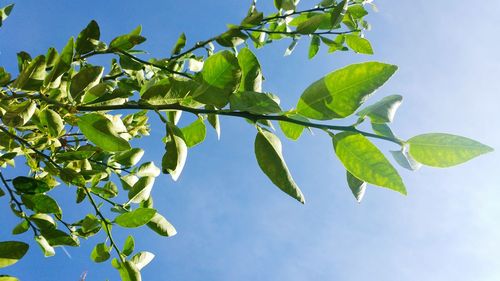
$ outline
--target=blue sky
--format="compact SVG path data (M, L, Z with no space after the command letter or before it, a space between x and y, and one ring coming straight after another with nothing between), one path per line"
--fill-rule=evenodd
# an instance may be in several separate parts
M174 184L167 175L158 178L154 191L155 205L176 227L179 233L173 238L160 238L146 229L132 230L136 237L137 249L153 251L156 259L143 270L143 280L410 280L497 280L500 275L500 204L500 180L498 151L451 169L425 169L412 173L400 170L409 192L407 198L388 190L370 186L363 202L357 205L344 182L344 173L333 152L330 140L318 132L313 136L305 134L297 143L283 140L284 152L289 166L306 197L307 205L301 205L280 192L259 170L253 154L254 129L244 121L224 118L220 142L212 131L204 144L191 150L186 167L179 181ZM375 56L355 55L351 53L328 55L322 50L316 59L307 61L307 41L301 42L292 56L282 57L286 44L273 44L257 52L266 77L264 89L279 95L285 108L293 106L305 87L328 72L351 63L373 60L396 64L401 68L370 102L389 94L401 94L405 97L392 128L403 138L427 132L447 132L472 137L495 148L500 149L498 117L500 58L496 26L500 25L500 1L482 0L480 5L466 1L378 1L379 12L368 16L374 29L366 34L375 48ZM24 0L18 2L12 15L0 30L0 65L15 69L15 52L24 50L33 54L44 53L49 46L61 48L70 36L75 35L93 18L98 21L106 41L141 24L148 40L143 46L155 56L167 55L178 34L185 31L191 43L221 32L227 23L236 23L244 16L249 1L147 1L145 5L132 1L46 1ZM87 280L117 280L118 276L109 264L93 264L89 257L92 247L105 238L99 236L82 243L82 248L66 248L72 259L59 249L55 257L44 259L34 244L26 258L15 265L1 270L25 280L77 280L81 272L88 271ZM160 163L162 127L155 122L151 137L135 145L148 147L144 159ZM9 233L17 221L11 216L1 218L0 240L16 239ZM73 192L63 190L56 194L68 207L73 200ZM92 210L85 205L77 210L66 210L67 217ZM4 196L0 201L0 208L8 213L8 200ZM261 1L260 6L269 11L272 1ZM121 244L129 230L116 233ZM386 152L395 147L377 141ZM10 175L24 173L23 168L9 171ZM315 2L302 0L302 7L312 6ZM8 3L0 0L0 7Z

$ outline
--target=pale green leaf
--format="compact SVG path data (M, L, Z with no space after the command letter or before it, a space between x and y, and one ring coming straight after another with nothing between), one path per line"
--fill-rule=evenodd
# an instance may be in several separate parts
M385 123L392 122L394 118L396 112L400 105L402 101L402 96L398 95L392 95L386 97L372 105L368 106L362 110L356 113L357 115L364 119L367 115L370 118L372 123Z
M305 90L300 99L297 106L297 111L299 114L309 118L321 120L327 120L335 118L343 118L348 116L355 112L373 92L385 83L394 73L397 69L395 65L390 65L377 62L365 62L367 63L354 64L333 72L312 84Z
M32 60L30 64L22 70L22 71L14 82L12 87L28 91L38 91L42 85L46 75L46 70L45 72L46 65L46 61L45 56L41 55Z
M367 183L359 179L354 176L348 171L346 171L347 181L349 187L352 193L356 199L359 204L362 200L366 191L366 189Z
M156 178L147 176L148 177L143 177L138 180L133 186L128 193L129 203L139 203L148 199L149 197L155 181L155 179Z
M126 140L119 136L119 134L124 132L118 132L115 126L109 119L102 115L97 113L89 113L79 117L78 124L80 129L85 136L89 140L104 150L112 152L129 150L131 149L130 145Z
M173 225L168 221L167 221L165 217L158 213L156 213L153 217L147 224L147 226L158 234L164 236L169 237L173 236L177 234L177 232Z
M133 256L130 261L134 263L138 269L139 270L141 270L154 259L155 255L151 253L146 251L142 251Z
M41 249L44 254L45 257L50 257L55 255L55 251L54 249L48 242L44 237L39 235L35 237L35 240Z
M186 161L188 148L183 138L182 133L175 125L169 123L167 126L167 132L168 134L165 147L166 151L162 159L162 169L163 173L170 174L173 180L176 181L180 175L184 167Z
M153 218L156 213L156 209L146 208L139 208L137 209L120 215L115 218L115 223L123 227L130 228L135 228L143 225L149 222Z
M188 147L192 147L197 145L204 141L206 136L206 127L204 122L202 118L198 118L197 120L193 122L189 125L181 129L183 137L184 140L187 146Z
M359 37L358 35L351 34L347 34L346 36L345 34L346 43L354 52L364 54L373 54L373 49L370 43L367 39Z
M398 173L378 148L362 135L357 133L347 132L343 132L334 136L333 141L336 154L346 169L357 178L368 183L379 186L388 188L406 195L406 189L401 178Z
M416 136L408 140L409 148L409 154L418 162L428 166L437 167L448 167L457 165L468 161L483 154L493 151L493 148L471 139L451 134L437 133L430 133Z
M135 242L133 236L129 235L125 241L122 252L125 256L128 256L133 253L135 245Z

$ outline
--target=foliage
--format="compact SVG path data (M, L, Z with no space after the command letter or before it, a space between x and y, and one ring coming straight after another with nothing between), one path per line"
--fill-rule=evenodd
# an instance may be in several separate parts
M406 188L399 174L386 157L368 138L374 138L396 143L402 150L390 152L403 168L414 170L422 166L447 167L459 164L493 150L488 146L464 137L439 133L424 134L405 140L398 138L389 127L402 100L400 95L389 96L360 110L367 99L398 70L395 65L378 62L368 62L350 65L327 74L304 90L295 109L283 110L276 95L263 91L263 73L260 63L250 47L262 48L279 39L292 41L284 55L290 55L299 40L310 38L309 58L314 57L323 45L329 53L352 50L356 53L373 54L373 48L363 34L370 27L366 20L368 1L345 1L324 0L315 7L305 10L297 9L297 0L274 0L276 12L267 16L258 11L254 1L240 25L228 25L228 31L187 48L187 37L182 33L168 58L142 59L135 47L145 41L140 26L129 33L117 37L108 43L100 41L100 28L93 20L60 51L50 48L45 55L32 56L24 52L18 53L19 74L12 74L0 67L0 164L3 168L23 159L30 172L27 176L6 179L0 169L0 196L9 196L12 213L19 218L19 223L13 230L13 234L20 234L30 230L45 256L53 256L57 246L78 246L80 238L88 238L104 231L108 239L97 243L91 254L91 259L98 263L109 260L114 252L111 264L118 270L122 280L141 280L140 270L152 260L155 255L144 251L135 253L135 242L131 235L120 248L112 236L112 227L134 228L146 226L162 236L176 235L176 229L154 208L151 193L155 180L162 172L177 180L181 174L190 148L204 142L208 123L220 135L219 115L245 119L256 127L255 154L259 167L279 189L304 204L305 198L286 165L279 136L274 133L273 122L277 122L286 138L297 140L305 129L318 129L332 140L335 153L346 170L347 184L357 200L361 201L368 183L406 194ZM159 168L154 162L140 163L145 150L131 146L131 140L149 135L149 112L155 113L165 125L165 153ZM57 201L48 194L61 184L72 187L77 204L89 203L95 212L75 221L67 222ZM20 260L28 250L29 245L19 241L0 242L0 267L10 266ZM93 64L88 60L99 55L114 55L109 68ZM353 125L343 126L316 121L331 121L346 118L355 114L359 117ZM182 112L197 115L196 121L182 128L177 125ZM10 5L0 10L0 23L6 19L14 6ZM373 132L362 131L357 127L365 121L372 123ZM108 206L115 215L108 219L103 211ZM2 276L0 280L18 280L13 277ZM124 116L116 112L125 111L129 113Z

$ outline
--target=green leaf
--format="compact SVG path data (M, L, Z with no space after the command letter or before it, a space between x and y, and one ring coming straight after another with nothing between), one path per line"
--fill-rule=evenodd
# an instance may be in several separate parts
M205 61L203 69L201 73L202 79L202 85L194 92L193 96L196 101L206 104L216 106L220 108L224 107L228 103L230 94L236 90L241 79L241 70L236 57L229 51L221 51L211 56Z
M263 78L260 64L256 56L246 47L239 51L237 59L241 70L241 82L239 87L239 91L247 91L262 92L262 82Z
M271 133L265 130L259 130L259 131L255 139L255 154L259 165L262 170L274 184L286 193L300 202L305 204L305 198L293 179L283 158L281 143L278 137Z
M73 37L71 37L59 56L54 65L54 66L50 72L45 78L44 85L48 85L53 82L60 78L64 73L70 70L73 59L74 53L74 41Z
M267 94L249 91L242 92L237 92L230 96L230 106L231 110L236 111L241 111L248 112L256 114L268 114L279 113L282 111L279 105L272 96Z
M42 85L46 75L45 68L46 70L46 61L45 56L41 55L33 59L29 65L23 69L13 84L12 87L23 90L30 91L38 91Z
M364 118L367 116L370 118L372 123L385 123L392 122L396 112L400 105L402 101L402 96L398 95L391 95L384 98L378 102L365 108L357 113L356 115L360 116L360 118Z
M0 68L0 86L2 86L6 85L10 82L11 78L11 74L6 71L5 68L1 67Z
M397 139L397 138L390 128L386 123L371 123L372 128L374 132L378 135L387 137Z
M179 37L171 53L173 55L178 55L182 50L185 47L186 43L186 37L185 33L182 33Z
M145 162L147 163L143 163L138 169L136 175L140 177L158 177L161 172L161 170L153 163L155 162Z
M418 162L428 166L437 167L449 167L463 163L483 154L493 151L493 148L471 139L451 134L437 133L429 133L416 136L408 140L409 148L409 154Z
M33 194L42 193L46 192L50 190L50 188L46 182L36 179L29 177L20 176L13 179L12 183L16 190L21 193L28 194Z
M354 176L348 171L346 173L348 186L350 187L352 193L356 199L359 204L362 200L364 196L366 189L367 183L359 179Z
M177 232L173 225L169 222L167 221L165 217L158 213L156 213L153 217L147 224L147 226L158 234L164 236L169 237L173 236L177 234Z
M23 220L22 222L15 226L13 230L12 229L12 234L16 235L21 234L29 230L30 226L27 220Z
M318 53L321 41L319 36L317 35L313 35L311 38L311 40L308 54L308 58L310 59L314 58L317 54Z
M172 104L179 103L186 99L199 85L197 82L190 80L179 80L171 78L168 78L160 80L153 85L145 85L141 90L141 99L146 100L150 104L156 105L157 104Z
M300 137L302 133L305 128L305 126L297 124L290 122L282 121L278 121L279 125L284 135L288 138L292 140L296 140ZM287 117L301 121L306 122L310 121L306 118L296 114L294 115L287 115Z
M31 100L27 100L18 104L14 104L10 105L6 113L2 117L3 123L10 127L16 127L25 125L32 117L35 112L36 108L36 103Z
M26 207L38 213L47 213L60 214L61 210L56 201L52 198L47 195L43 194L33 194L35 195L23 194L21 198Z
M329 19L329 17L325 14L318 14L309 18L305 21L300 23L296 28L296 32L300 34L311 34L315 32L323 22Z
M58 137L60 135L64 128L64 124L62 119L60 115L56 112L48 108L39 112L39 117L41 125L45 127L48 131L50 136L54 137Z
M29 220L35 223L37 227L41 230L47 230L54 229L56 228L56 224L54 220L51 215L40 213L35 213L29 217Z
M42 253L43 251L45 257L50 257L55 255L55 251L54 249L43 236L37 236L36 235L35 240L42 250Z
M401 178L398 173L378 148L362 135L357 133L347 132L343 132L334 136L333 141L335 152L346 169L357 178L368 183L388 188L406 195L406 189Z
M122 132L118 132L117 129L109 119L102 115L97 113L89 113L79 117L78 124L80 129L87 139L106 151L112 152L130 150L131 148L129 143L117 134Z
M399 165L406 169L413 171L417 170L423 165L419 163L408 153L408 152L406 148L401 150L395 151L390 151L393 157Z
M334 27L341 23L347 10L348 6L348 1L346 0L344 0L342 1L336 5L334 9L332 9L330 14L331 26Z
M187 155L187 146L182 136L182 132L173 124L169 123L167 126L167 132L168 134L165 148L166 151L162 159L162 169L163 173L170 174L173 180L176 181L180 175L184 167L186 161Z
M298 43L298 39L294 38L291 43L287 48L285 51L284 56L288 56L291 55Z
M110 258L110 254L111 248L106 246L106 244L104 243L98 243L93 249L91 253L91 258L94 262L99 263L106 261Z
M126 240L123 247L122 253L126 256L128 256L133 253L135 245L135 244L133 236L129 235Z
M155 178L153 177L142 177L135 183L128 193L129 203L139 203L148 199L150 196L151 191L154 184Z
M82 103L84 104L88 104L93 102L98 101L111 92L112 88L108 83L104 82L98 84L91 88L83 94Z
M256 11L258 10L254 10L246 16L242 21L240 25L246 27L253 27L259 25L262 21L264 17L264 14L261 12Z
M73 99L78 100L86 90L87 91L98 84L103 74L104 68L100 66L90 66L82 69L71 79L70 92Z
M15 241L4 241L0 243L0 269L14 264L18 262L26 253L28 251L29 245L23 242Z
M130 212L121 214L115 218L115 223L123 227L130 228L135 228L143 225L149 222L153 218L156 213L156 209L146 208L139 208Z
M116 49L124 51L126 51L134 47L135 46L140 44L147 40L144 36L140 36L141 26L139 26L129 34L119 36L113 39L110 43L109 48L112 49Z
M205 140L206 134L206 127L204 122L202 118L198 118L198 119L189 125L181 129L184 140L186 144L189 148L201 143Z
M139 270L141 270L154 259L155 255L149 252L143 251L138 253L131 258L131 262L133 262Z
M229 30L217 37L216 40L217 43L224 47L235 47L245 42L245 40L249 37L239 29L229 29Z
M141 275L139 270L136 266L132 261L125 261L125 263L121 263L120 266L119 270L120 276L122 281L140 281L142 280Z
M312 84L305 90L300 99L297 106L297 111L299 114L309 118L321 120L327 120L335 118L343 118L348 116L355 112L373 92L385 83L397 70L397 66L375 62L365 62L367 63L354 64L333 72Z
M0 28L2 25L3 21L5 21L7 19L11 12L14 7L14 4L10 4L6 6L1 8L0 11Z
M96 50L96 46L93 42L100 40L100 30L98 25L96 21L92 20L86 27L86 28L81 31L76 40L75 45L75 52L80 55L88 53L92 51Z
M72 236L68 234L63 231L56 229L43 229L42 232L43 237L46 239L49 245L54 247L57 246L70 246L75 247L79 246L79 240L75 237Z
M140 148L132 148L132 149L115 153L113 157L113 161L122 165L126 167L130 167L133 166L138 163L144 154L144 150Z
M371 45L369 41L367 39L359 37L358 35L350 34L346 35L345 34L346 43L354 52L364 54L373 54L373 50Z

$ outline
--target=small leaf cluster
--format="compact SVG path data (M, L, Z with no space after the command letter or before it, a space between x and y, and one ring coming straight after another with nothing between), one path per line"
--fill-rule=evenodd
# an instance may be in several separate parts
M278 40L291 39L292 43L284 54L289 55L303 36L310 37L309 59L317 54L322 43L330 52L352 50L357 53L370 54L374 51L362 32L370 28L364 17L368 14L365 1L341 1L325 0L311 9L299 10L297 0L275 0L276 13L266 15L258 11L254 2L240 25L229 25L225 32L189 47L186 35L181 34L167 57L143 59L145 53L136 48L147 39L141 35L141 26L106 43L101 39L99 25L93 20L60 51L50 47L46 53L33 57L24 51L17 54L18 74L13 75L0 66L0 164L1 170L22 160L29 169L29 175L6 179L0 169L0 196L8 196L12 213L20 219L11 232L16 235L30 231L46 257L55 255L55 247L64 246L78 247L81 238L87 239L101 233L105 233L106 241L98 241L89 256L96 264L110 260L123 280L141 280L140 270L154 258L154 254L146 251L135 252L134 236L129 236L120 247L112 235L113 227L134 228L145 226L163 237L176 235L175 227L153 206L152 190L160 173L169 174L174 182L181 176L190 149L206 140L207 127L212 127L219 138L221 133L220 116L246 119L255 130L254 150L258 165L271 182L288 195L302 203L305 197L286 164L282 144L274 125L279 126L283 135L290 140L298 140L304 131L317 129L332 141L332 150L345 168L347 185L360 202L369 184L387 188L406 195L407 190L398 172L385 155L370 139L378 139L394 143L400 148L390 152L398 164L404 168L414 170L423 165L435 167L451 167L491 151L490 147L468 138L442 133L422 134L406 140L399 138L389 127L403 98L399 95L387 96L368 106L363 107L366 101L393 76L397 69L395 65L378 62L357 63L331 72L311 84L302 93L294 109L284 110L277 95L264 90L263 71L254 50ZM161 163L141 161L145 152L143 148L133 146L130 141L150 135L150 116L157 117L163 123L161 145L164 149ZM50 195L52 190L63 185L69 186L76 204L89 204L94 211L80 218L68 218L56 200ZM0 268L12 265L26 254L30 245L20 241L0 241ZM93 58L100 55L112 55L109 66L94 64ZM358 116L352 126L336 125L336 121ZM179 121L186 114L195 115L194 121L182 127ZM13 5L0 9L0 22L6 19ZM365 122L371 123L371 131L363 131L358 128ZM0 280L18 280L13 277L0 277Z

